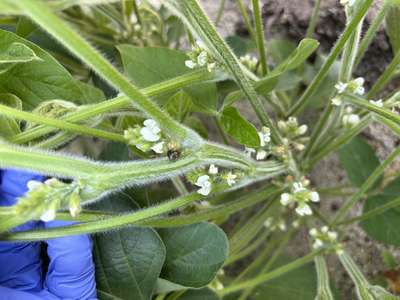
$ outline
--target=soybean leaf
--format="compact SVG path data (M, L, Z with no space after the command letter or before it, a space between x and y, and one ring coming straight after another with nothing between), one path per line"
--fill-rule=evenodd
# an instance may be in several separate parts
M400 25L400 2L398 1L390 1L389 7L386 16L386 30L392 47L393 53L397 53L400 49L400 33L398 29Z
M400 208L391 208L380 214L367 219L362 222L361 223L362 228L366 231L369 236L378 241L391 245L400 246ZM398 198L400 194L400 177L391 182L384 190L382 194L373 196L368 198L364 205L363 212L367 213Z
M241 116L239 111L234 107L228 107L223 110L220 120L223 129L232 137L239 143L248 147L259 147L260 143L259 136L257 130L254 126Z
M301 66L311 54L315 52L319 45L319 42L316 40L308 38L301 40L299 44L295 50L291 53L289 57L276 67L272 72L272 74L282 73L291 70L295 69Z
M180 122L183 122L186 118L190 111L192 106L192 102L190 97L185 91L181 90L174 95L168 99L166 106L166 110L172 117Z
M351 183L355 186L360 187L367 179L371 174L380 164L379 160L375 154L374 150L371 147L363 138L359 137L355 137L347 144L342 147L339 151L339 159L342 166L345 170ZM379 186L383 180L381 176L376 182L374 186L375 187Z
M200 289L196 289L198 290L191 289L187 291L181 296L177 299L180 300L219 300L220 298L215 292L208 288L204 288Z
M90 103L100 100L89 98L90 93L85 92L85 87L72 78L66 69L59 64L55 59L46 52L34 44L26 40L11 32L0 30L0 35L1 47L5 49L16 43L22 44L32 50L38 59L15 65L5 73L0 74L0 93L10 93L15 95L22 100L24 109L31 109L35 107L40 103L47 100L61 99L78 103Z
M228 44L232 49L237 56L242 56L251 51L255 49L256 49L256 44L252 39L246 38L241 37L236 35L232 35L234 36L229 36L225 39Z
M19 121L2 115L0 115L0 136L7 139L7 137L11 137L19 133L20 133L20 125ZM10 94L0 94L0 103L8 106L14 108L21 110L22 108L22 103L20 99L14 95Z
M227 258L228 254L228 241L226 235L218 226L208 223L199 223L181 227L160 229L159 233L167 249L167 254L161 277L175 283L189 287L199 288L204 286L211 282L222 265Z
M207 129L202 122L197 116L190 116L186 119L185 124L186 125L194 130L203 137L203 138L208 139L208 131Z
M98 235L94 237L94 257L96 269L96 276L97 290L99 299L127 299L150 300L153 294L165 257L165 248L157 232L149 228L125 228L109 234Z
M17 23L16 32L19 36L25 38L38 29L38 26L32 21L28 18L24 16L20 16Z
M274 300L278 299L293 300L310 300L314 299L316 294L317 280L315 270L313 264L307 264L307 265L289 272L277 278L259 286L255 289L252 295L252 299L257 300ZM290 262L290 259L286 258L280 258L273 268L275 268Z
M193 71L185 66L185 62L188 58L185 53L173 49L148 47L140 48L129 45L120 45L116 48L120 51L125 73L138 87L143 88ZM183 89L187 94L191 96L192 101L198 110L204 112L212 114L216 111L217 99L217 91L215 83L208 83L194 84ZM171 95L164 95L156 98L160 105L164 105L166 101Z
M155 294L165 294L173 291L177 291L187 289L187 287L177 284L162 278L158 278L155 291Z
M34 51L27 46L21 43L17 42L14 42L10 44L5 44L0 46L0 64L21 63L29 62L35 60L40 60L40 58L36 55Z

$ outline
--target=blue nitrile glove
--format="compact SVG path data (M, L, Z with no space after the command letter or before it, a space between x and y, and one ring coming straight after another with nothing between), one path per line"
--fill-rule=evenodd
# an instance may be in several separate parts
M48 272L44 275L41 257L41 250L42 246L40 242L18 243L0 242L0 300L36 300L77 299L81 300L96 299L96 290L92 252L92 242L89 236L84 235L53 239L46 241L49 260ZM44 177L25 172L13 170L0 170L0 206L10 206L15 204L18 197L22 195L28 190L27 183L32 180L44 181ZM31 221L14 229L15 230L26 230L36 228L47 228L61 226L69 223L61 221L53 221L45 223L41 221Z

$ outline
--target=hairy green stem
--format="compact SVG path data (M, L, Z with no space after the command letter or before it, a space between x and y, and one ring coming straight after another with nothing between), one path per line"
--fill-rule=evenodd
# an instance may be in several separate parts
M263 76L267 75L268 71L266 50L265 45L265 36L264 32L261 12L259 0L252 0L253 11L255 23L256 33L256 40L260 61L262 74Z
M316 0L314 6L312 14L307 30L306 34L306 38L312 38L315 32L315 29L319 20L320 12L321 0Z
M329 275L326 263L324 257L321 255L314 257L314 261L316 269L318 281L317 290L317 295L315 299L316 300L334 300L334 299L330 286Z

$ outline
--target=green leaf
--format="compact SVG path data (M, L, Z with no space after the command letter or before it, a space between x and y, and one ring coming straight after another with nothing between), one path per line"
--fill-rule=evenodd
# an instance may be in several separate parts
M159 233L167 249L167 254L161 277L175 283L189 287L199 288L204 286L213 280L217 272L222 266L228 255L228 241L226 235L218 226L208 223L200 223L181 227L160 229Z
M204 288L200 289L196 289L198 290L191 289L187 291L181 296L177 299L180 300L219 300L220 298L215 292L208 288Z
M117 47L120 52L124 68L126 74L138 87L143 88L193 71L185 66L185 62L188 58L185 53L176 50L165 48L158 48L148 47L140 48L129 45L120 45ZM217 92L215 83L210 82L191 85L183 89L191 98L193 103L199 111L215 114L217 102ZM164 105L166 101L171 95L164 95L156 98L161 105Z
M360 187L367 179L371 174L380 164L380 162L371 146L361 137L356 137L347 144L342 147L339 151L339 158L342 166L345 170L351 183L355 186ZM376 187L380 185L382 181L382 177L379 178L373 187Z
M260 146L260 141L259 136L257 130L254 126L241 116L239 111L233 107L228 107L223 110L220 120L223 129L232 137L239 143L246 146L255 148Z
M256 49L256 44L252 39L240 37L240 36L235 35L233 36L228 36L226 39L227 44L231 47L235 54L240 57L250 52L251 51Z
M19 121L2 115L0 115L0 136L7 139L7 137L12 137L17 134L20 133L20 125ZM10 94L0 94L0 103L8 106L13 108L21 110L22 108L22 103L20 99L14 95Z
M378 241L391 245L400 246L400 207L389 209L382 213L373 217L367 219L362 222L361 223L362 228L366 231L369 236ZM373 196L368 198L364 205L363 213L367 213L396 199L400 194L400 177L398 177L389 184L384 190L382 194Z
M202 121L196 116L191 116L187 118L185 122L185 125L193 129L205 139L208 139L208 130L204 125Z
M24 16L20 16L22 17L19 17L17 25L16 32L20 37L25 38L38 29L38 26L28 18Z
M312 263L287 273L277 278L259 286L255 289L252 295L252 299L257 300L275 300L279 299L290 300L313 300L317 292L316 288L317 286L317 281L315 269ZM279 259L274 268L281 266L290 262L290 259L286 258Z
M190 97L185 91L181 90L174 95L168 99L168 101L166 105L166 110L169 114L169 115L180 122L183 122L186 118L190 111L192 106L192 102Z
M57 61L46 52L34 44L26 40L11 32L0 30L0 45L3 50L14 44L23 45L26 53L28 50L34 52L35 56L39 58L15 65L5 73L0 74L0 93L10 93L15 95L22 100L24 109L31 109L35 107L40 103L47 100L60 99L70 101L76 103L90 103L100 100L88 98L88 94L82 84L77 82L68 72L65 68L60 65Z
M397 53L400 49L400 33L399 29L400 23L400 2L398 1L390 1L389 7L386 16L386 30L392 47L393 53Z
M164 279L162 278L158 278L156 287L155 292L155 294L164 294L169 293L174 291L178 291L182 290L187 289L187 287L180 285Z
M34 51L27 46L21 43L17 42L12 42L14 43L2 45L0 49L0 64L18 63L22 63L29 62L35 60L41 60L35 53Z
M315 51L319 46L319 42L316 40L307 38L302 40L301 40L299 44L295 50L290 54L288 58L287 58L272 71L272 74L282 73L291 70L295 69L301 66L311 54L315 52Z
M94 257L96 269L96 276L97 290L99 299L121 299L128 300L132 299L145 300L150 300L156 285L165 257L165 248L159 236L153 229L147 228L125 228L115 232L101 235L94 236Z

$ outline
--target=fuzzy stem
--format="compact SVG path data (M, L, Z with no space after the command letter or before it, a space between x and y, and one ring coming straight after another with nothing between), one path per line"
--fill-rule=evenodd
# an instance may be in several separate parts
M319 20L320 10L321 0L316 0L315 3L311 18L311 19L308 26L306 34L306 38L312 38L315 32L315 29Z
M318 280L317 296L316 296L315 300L334 300L334 299L330 286L328 269L324 258L322 255L321 255L314 257L314 261L316 269Z
M263 76L267 75L268 71L267 61L266 57L265 38L261 13L260 5L259 0L252 0L252 3L254 14L256 33L256 38L257 46L259 54L262 73Z

